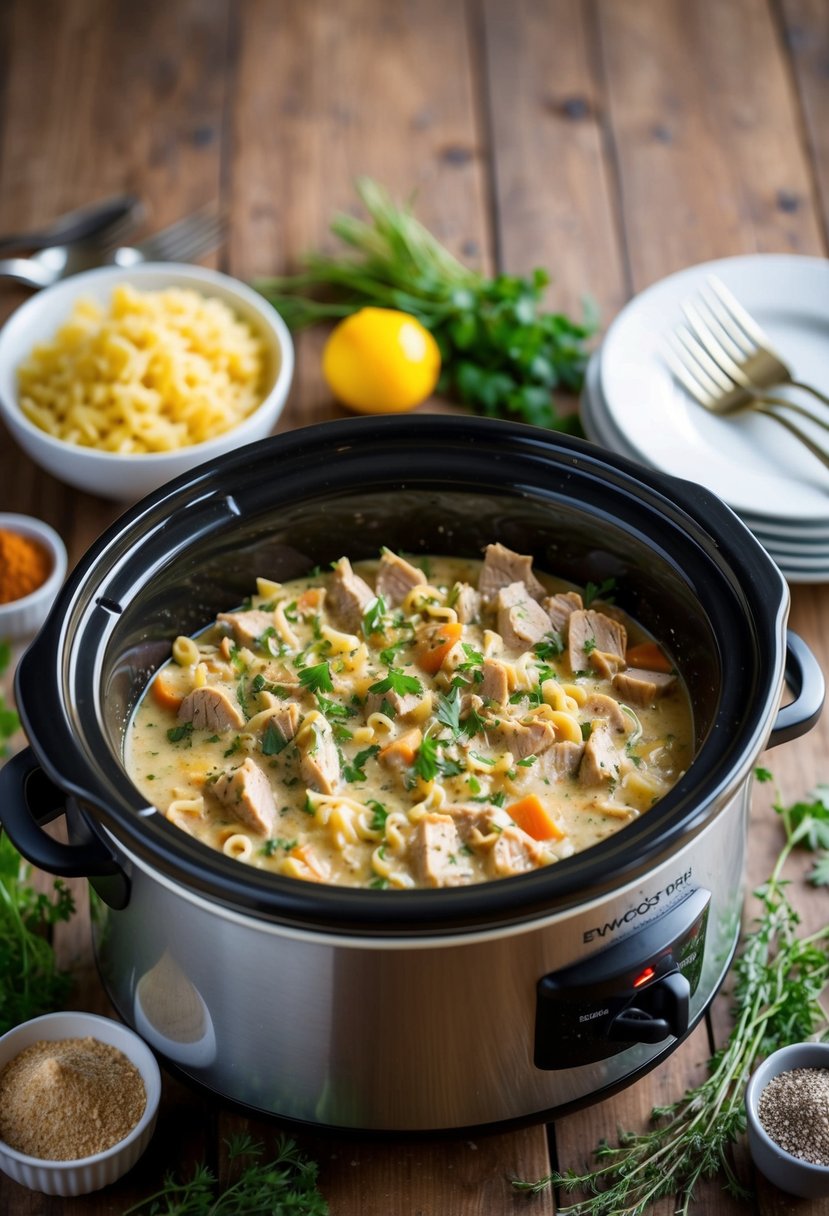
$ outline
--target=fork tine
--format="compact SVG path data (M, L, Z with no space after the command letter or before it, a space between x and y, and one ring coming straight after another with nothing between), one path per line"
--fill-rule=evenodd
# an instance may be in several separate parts
M712 393L716 396L731 391L734 387L734 383L711 356L705 347L687 327L679 326L674 332L675 338L680 342L706 379L710 382Z
M176 245L172 254L168 253L169 260L190 260L206 252L222 242L223 226L220 220L216 219L210 223L206 223L188 234L184 234Z
M699 403L709 408L721 394L721 389L707 374L696 359L688 350L674 333L669 333L663 345L663 351L666 361L675 375Z
M749 351L755 349L747 341L742 333L736 329L718 299L704 286L700 292L696 306L705 323L720 344L737 366L741 365Z
M708 313L704 303L698 307L688 300L683 306L683 310L691 326L704 349L733 383L745 387L749 387L749 382L736 359L741 358L741 352L732 355L734 348L713 317Z
M156 258L160 260L186 260L187 257L203 251L212 243L216 243L221 232L222 222L217 212L204 210L185 217L158 233L137 244L135 248L149 260Z
M712 290L718 297L730 317L756 345L770 350L774 349L770 340L762 329L731 293L724 283L716 275L707 275L707 281Z

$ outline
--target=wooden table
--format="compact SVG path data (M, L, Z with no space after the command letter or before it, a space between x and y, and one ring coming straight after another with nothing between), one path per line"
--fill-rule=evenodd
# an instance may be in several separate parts
M546 265L555 275L551 304L575 312L585 292L597 299L605 326L629 296L682 266L726 255L772 251L826 255L829 220L829 10L827 0L395 0L109 0L7 0L0 8L0 232L24 227L95 198L131 188L147 201L154 229L203 204L220 202L228 216L228 236L214 263L241 278L288 269L303 251L326 244L329 217L354 205L353 178L368 172L401 198L417 192L417 213L458 255L472 263L519 272ZM710 1051L728 1029L728 1002L724 1000L665 1065L614 1099L549 1126L456 1140L397 1143L299 1137L321 1164L321 1185L335 1216L456 1216L555 1211L550 1192L532 1200L512 1192L509 1179L543 1175L551 1164L581 1168L599 1137L642 1125L652 1104L672 1100L703 1074ZM119 1212L154 1188L163 1172L204 1156L222 1168L222 1139L246 1121L167 1077L160 1126L151 1151L131 1175L108 1191L73 1202L53 1201L0 1179L0 1213L80 1216ZM59 528L75 561L120 508L74 491L38 471L4 436L0 442L0 509L33 513ZM828 775L829 715L811 734L766 760L791 800ZM323 420L337 413L320 376L318 336L300 340L298 369L282 428ZM57 940L61 959L77 971L76 1006L107 1008L90 958L87 921L80 914ZM829 662L829 587L793 587L791 622L823 661ZM749 883L764 878L782 840L764 788L757 788L749 852ZM746 1169L758 1212L789 1211L794 1205ZM695 1206L715 1214L745 1210L711 1182L699 1188ZM797 889L805 922L826 920L826 897ZM4 288L0 301L4 316L22 297ZM252 1122L252 1130L272 1141L274 1125ZM829 1203L802 1203L799 1212L829 1212Z

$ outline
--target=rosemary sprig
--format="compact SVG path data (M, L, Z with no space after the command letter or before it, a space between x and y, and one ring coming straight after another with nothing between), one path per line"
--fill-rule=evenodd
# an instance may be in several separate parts
M442 374L438 389L487 416L510 416L558 430L578 431L576 415L560 416L551 396L559 388L574 392L580 390L587 359L586 342L598 327L593 306L585 300L583 321L543 310L542 299L550 276L539 268L526 278L502 274L490 279L463 265L405 208L396 206L383 188L365 177L355 185L371 221L340 213L331 222L331 230L350 250L332 255L313 253L305 256L302 274L258 280L253 285L270 300L294 331L322 321L338 320L366 306L392 308L411 314L432 332L441 350Z
M583 1173L552 1173L534 1182L514 1180L514 1188L536 1194L551 1185L586 1196L558 1210L559 1216L641 1216L658 1198L677 1196L677 1213L688 1214L698 1180L722 1175L725 1189L740 1199L748 1197L731 1160L731 1146L745 1130L744 1090L758 1062L782 1045L814 1037L819 1040L829 1038L829 1024L820 998L829 978L829 925L806 936L798 936L799 916L789 900L783 870L794 848L823 840L829 810L818 796L812 804L798 803L789 809L776 802L787 837L769 879L754 893L762 906L735 965L734 1024L726 1044L712 1057L708 1079L671 1105L652 1109L652 1128L640 1133L622 1132L617 1147L602 1141L596 1150L597 1168ZM759 770L761 780L771 775Z

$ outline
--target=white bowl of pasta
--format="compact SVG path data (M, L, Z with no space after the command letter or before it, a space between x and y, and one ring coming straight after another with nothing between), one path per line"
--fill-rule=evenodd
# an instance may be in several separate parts
M105 267L78 274L32 297L14 313L0 332L0 413L16 442L36 463L62 481L93 494L130 502L198 465L271 433L285 403L293 375L293 343L283 319L259 294L233 278L207 268L175 263L149 263L131 268Z

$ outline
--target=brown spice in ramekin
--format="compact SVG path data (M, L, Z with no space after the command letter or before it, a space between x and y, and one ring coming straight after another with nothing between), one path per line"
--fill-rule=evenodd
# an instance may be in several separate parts
M0 1138L13 1149L32 1157L53 1161L76 1160L103 1152L125 1138L141 1118L146 1106L146 1090L140 1073L121 1051L92 1037L35 1042L11 1060L0 1073Z

